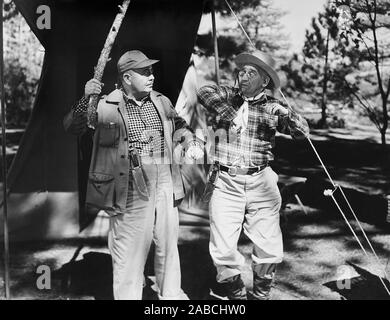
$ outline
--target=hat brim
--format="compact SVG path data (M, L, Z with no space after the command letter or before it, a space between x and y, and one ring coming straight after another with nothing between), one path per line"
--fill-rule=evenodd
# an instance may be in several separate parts
M144 60L135 65L130 68L129 67L129 71L131 69L139 69L147 67L152 65L158 62L159 62L159 60L147 59L148 60Z
M275 70L263 61L256 57L250 54L244 53L242 53L237 56L235 60L236 65L239 67L250 64L250 65L254 65L260 68L266 72L270 77L272 82L272 86L267 86L271 89L278 89L280 86L280 80Z

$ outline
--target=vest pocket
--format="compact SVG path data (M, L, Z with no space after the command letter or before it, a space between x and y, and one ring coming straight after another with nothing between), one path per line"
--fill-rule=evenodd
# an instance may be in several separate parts
M86 202L92 205L102 208L102 209L107 208L112 208L114 204L114 191L115 189L114 176L112 175L102 173L90 172L89 177L87 195L87 200Z
M99 130L99 145L105 147L117 147L119 142L119 124L111 122L109 123L104 123L100 125Z

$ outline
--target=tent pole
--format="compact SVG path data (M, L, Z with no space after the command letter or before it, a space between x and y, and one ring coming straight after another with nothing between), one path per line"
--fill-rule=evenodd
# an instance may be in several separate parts
M219 64L219 60L218 43L216 26L215 9L215 1L217 0L212 0L211 11L212 20L213 38L214 45L215 65L215 69L217 85L220 85L220 79Z
M5 297L8 301L10 298L10 292L9 269L9 246L8 225L7 186L7 172L6 149L6 117L5 110L4 87L4 59L3 36L3 0L0 0L1 11L0 22L0 73L1 107L1 113L2 135L2 164L3 186L3 200L4 230L4 277L5 293Z

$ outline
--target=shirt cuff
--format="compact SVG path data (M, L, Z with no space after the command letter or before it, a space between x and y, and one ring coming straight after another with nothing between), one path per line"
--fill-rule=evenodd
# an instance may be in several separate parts
M73 109L75 113L83 113L87 112L89 103L89 99L87 97L83 96L77 103L74 107Z

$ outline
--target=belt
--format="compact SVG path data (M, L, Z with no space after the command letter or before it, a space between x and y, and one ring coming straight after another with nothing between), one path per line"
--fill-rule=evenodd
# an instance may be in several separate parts
M255 173L257 173L265 169L268 165L269 164L265 164L265 165L253 167L240 167L228 166L220 165L220 171L226 172L230 174L229 175L233 176L240 175L251 175Z

